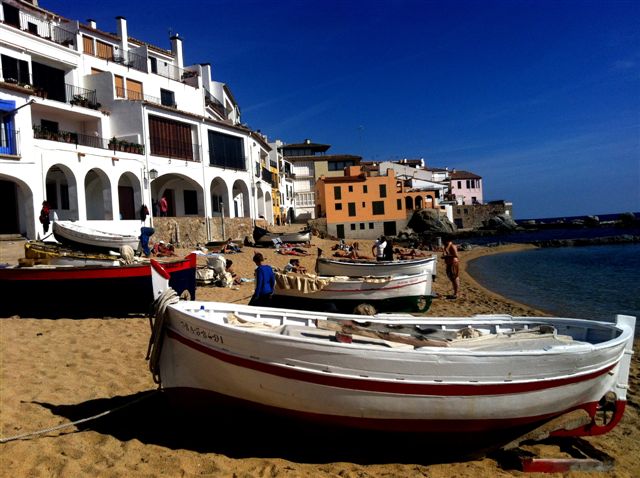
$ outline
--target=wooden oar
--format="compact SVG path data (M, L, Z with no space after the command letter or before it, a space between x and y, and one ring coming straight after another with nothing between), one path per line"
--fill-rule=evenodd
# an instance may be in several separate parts
M352 334L406 344L416 347L423 347L427 346L436 347L448 347L450 343L445 339L438 339L428 338L418 335L401 334L401 333L377 330L365 326L359 325L351 321L343 321L325 320L317 319L316 324L317 329L332 330L342 334Z

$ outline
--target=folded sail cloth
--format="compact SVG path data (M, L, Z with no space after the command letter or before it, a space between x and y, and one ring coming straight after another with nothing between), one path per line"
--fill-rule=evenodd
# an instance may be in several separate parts
M282 289L287 290L291 289L300 291L304 294L311 293L322 289L328 285L332 280L328 278L319 278L315 276L300 274L275 272L276 282L277 286Z

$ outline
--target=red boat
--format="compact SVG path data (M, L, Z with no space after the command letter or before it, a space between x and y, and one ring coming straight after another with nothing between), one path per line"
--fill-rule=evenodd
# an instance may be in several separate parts
M31 267L8 267L0 269L0 318L18 315L25 317L58 318L63 317L101 317L105 316L122 317L147 314L154 299L150 263L146 261L129 265L83 266L40 265ZM180 294L188 293L191 300L195 299L196 285L195 275L197 263L195 254L189 254L186 258L162 261L162 266L170 274L169 285Z

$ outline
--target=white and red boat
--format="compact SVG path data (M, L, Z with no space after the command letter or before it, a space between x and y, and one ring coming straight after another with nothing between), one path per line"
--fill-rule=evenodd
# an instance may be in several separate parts
M273 295L273 302L281 307L305 310L327 310L339 312L352 312L356 306L364 303L372 305L379 311L424 312L431 306L433 278L430 270L424 269L416 274L365 277L327 276L275 272L276 282Z
M391 261L381 261L362 259L355 259L319 256L316 261L316 271L319 275L326 276L346 276L353 277L408 275L417 274L426 271L434 277L436 276L437 256L433 255L428 257L419 257L411 259L402 259Z
M571 411L583 409L592 421L561 433L577 435L605 434L619 422L625 407L635 321L634 317L618 315L615 323L555 317L516 317L495 315L458 318L418 318L407 315L362 316L255 307L230 303L177 301L170 289L157 300L149 364L155 379L170 395L208 401L225 399L301 419L344 427L413 432L490 432L536 426ZM612 415L607 423L597 421L598 413L606 410Z
M149 260L131 264L113 265L109 264L101 265L38 265L27 267L19 266L0 268L0 317L12 316L53 318L62 317L96 317L107 316L124 317L134 314L140 315L147 314L154 300L151 268ZM197 260L194 252L185 257L178 259L167 259L162 264L169 278L169 285L180 294L187 292L191 298L195 298Z

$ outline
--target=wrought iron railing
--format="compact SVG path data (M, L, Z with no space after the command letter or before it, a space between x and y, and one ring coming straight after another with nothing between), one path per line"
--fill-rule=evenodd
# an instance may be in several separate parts
M213 109L224 118L227 117L225 109L223 104L216 98L205 88L204 89L205 105Z
M65 84L66 102L72 105L82 106L93 109L97 109L102 105L97 102L97 97L96 90L92 90L69 84Z
M76 34L41 17L21 11L19 13L19 24L9 24L19 29L52 41L58 44L68 46L72 45L75 47Z
M103 149L108 149L114 151L127 152L135 154L144 154L144 145L115 138L109 139L94 135L88 135L70 131L59 130L54 131L34 124L33 129L34 138L60 142L89 147Z
M132 101L145 101L157 104L161 104L160 98L138 92L138 91L128 89L120 87L116 87L116 99L126 99Z

